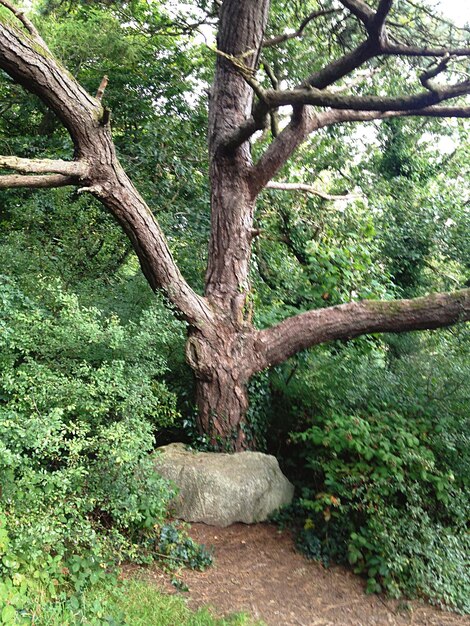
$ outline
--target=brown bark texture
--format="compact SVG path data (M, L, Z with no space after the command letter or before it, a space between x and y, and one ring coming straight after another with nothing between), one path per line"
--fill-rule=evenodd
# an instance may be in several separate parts
M375 10L362 0L341 0L342 6L361 22L365 33L364 42L309 76L295 89L263 91L255 78L262 50L299 36L320 17L338 11L319 11L306 16L295 33L265 39L265 32L269 11L269 0L224 0L220 10L215 73L211 92L209 116L209 147L211 194L211 231L204 297L196 293L181 275L154 215L121 166L115 152L108 112L103 105L106 78L94 98L58 63L33 25L9 1L0 0L0 4L10 10L17 22L0 21L0 68L26 89L36 94L69 130L75 149L70 161L19 158L12 155L0 157L0 170L13 170L15 174L0 174L0 187L55 187L74 184L80 193L91 193L111 212L131 242L151 288L161 289L188 323L187 359L196 376L199 429L217 446L235 451L255 446L245 422L248 405L247 384L253 374L283 361L301 350L332 339L347 339L370 332L399 332L445 326L470 319L470 290L432 295L423 298L383 302L355 302L303 313L263 331L255 330L251 320L249 272L253 237L259 234L252 228L256 198L296 149L313 131L337 123L409 115L470 117L470 107L460 104L442 106L438 103L470 94L469 80L437 88L431 81L446 70L450 56L470 56L470 49L420 48L389 42L386 20L394 0L381 0ZM416 95L388 98L344 95L327 88L374 58L380 56L421 56L441 59L434 69L425 71L420 79L423 90ZM291 122L276 136L257 163L252 162L249 138L258 130L264 129L279 106L292 105Z

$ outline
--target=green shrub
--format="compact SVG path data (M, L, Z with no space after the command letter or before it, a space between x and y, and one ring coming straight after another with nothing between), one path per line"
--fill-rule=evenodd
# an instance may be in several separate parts
M464 490L456 482L453 473L442 469L427 441L428 428L397 413L391 412L365 416L336 414L318 419L318 424L301 433L294 435L292 440L302 443L306 466L318 488L304 487L300 504L306 517L298 544L307 555L327 563L331 558L338 562L348 561L354 565L355 571L367 576L369 592L384 590L395 597L401 593L426 596L435 602L469 610L468 597L470 578L464 564L470 544L465 528L468 511L468 500Z
M460 329L450 332L390 339L387 346L373 339L346 346L336 345L305 357L308 369L300 362L298 375L291 388L282 386L282 373L278 372L274 397L292 425L297 421L297 432L291 435L292 448L287 452L286 469L296 473L300 496L290 514L299 526L298 545L306 554L327 564L331 560L353 564L355 571L366 576L368 591L385 591L392 595L424 596L434 603L453 607L464 612L469 611L470 579L466 563L470 542L466 526L469 514L468 481L469 456L468 437L468 392L470 377L467 330Z
M157 557L166 526L167 507L174 492L168 483L156 474L150 454L154 447L155 430L172 423L178 415L174 395L166 388L163 377L167 366L163 356L179 338L182 329L158 303L142 313L137 321L121 322L117 317L105 316L98 310L81 306L77 296L66 291L59 283L44 282L43 288L26 295L13 280L2 277L0 284L0 463L1 489L0 522L0 615L4 623L19 623L31 613L31 602L36 595L44 596L44 602L65 602L73 611L79 607L88 588L116 580L116 565L124 559L146 563ZM181 530L175 529L172 536L173 551L182 550L188 564L206 565L210 557L198 558L198 549Z

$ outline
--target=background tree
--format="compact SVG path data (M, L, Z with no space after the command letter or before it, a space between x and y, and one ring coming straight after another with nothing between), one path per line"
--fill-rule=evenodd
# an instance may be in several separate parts
M382 0L373 6L354 0L307 6L294 33L279 35L276 26L282 25L282 3L224 0L218 22L215 77L210 92L209 119L209 170L211 209L211 229L203 297L183 278L157 221L119 163L111 131L109 110L103 103L104 82L94 98L57 62L32 22L9 1L0 0L9 13L0 26L0 67L17 82L36 95L67 129L73 142L74 160L0 156L0 166L20 173L0 176L0 187L56 187L76 185L80 194L92 193L112 214L129 237L151 288L161 289L188 324L187 359L196 376L199 429L214 441L236 451L256 444L249 436L246 420L248 406L247 383L253 375L313 345L336 339L347 339L367 333L434 328L470 319L470 295L468 289L407 300L360 300L352 280L349 289L338 289L338 278L321 285L321 274L329 269L322 249L314 245L302 246L288 214L280 206L280 226L293 256L304 261L308 251L310 270L320 288L315 304L349 302L303 312L260 331L254 326L250 266L253 248L264 235L254 224L256 198L285 165L295 151L313 133L319 135L341 123L413 116L464 118L470 115L464 99L470 91L470 82L462 78L459 63L470 55L465 35L437 20L431 39L422 27L424 18L408 19L413 6ZM369 262L357 241L337 246L339 273L349 271L349 258L357 262L356 272ZM315 32L315 41L300 60L294 58L295 45L309 32ZM147 85L149 107L143 118L159 105L155 85ZM384 141L391 154L402 139L397 129ZM135 133L142 139L140 122L132 128L121 128L124 143ZM280 133L278 110L286 106L293 108ZM329 59L324 59L330 32L339 33ZM252 156L251 139L259 130L264 132L263 140ZM292 55L274 52L282 45L292 48ZM152 24L144 10L141 23L151 30ZM126 10L133 3L110 3ZM362 236L368 238L366 219ZM262 60L263 74L256 75Z

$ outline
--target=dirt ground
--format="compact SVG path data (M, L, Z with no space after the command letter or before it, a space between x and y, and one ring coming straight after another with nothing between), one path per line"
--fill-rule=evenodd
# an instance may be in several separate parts
M287 531L279 532L277 528L268 524L247 525L236 524L224 529L194 523L190 533L198 542L214 547L215 565L204 572L184 571L180 577L189 588L187 595L189 606L211 605L218 616L243 611L271 626L405 626L470 626L470 620L466 617L444 612L416 601L410 602L388 601L379 596L365 595L363 580L341 567L325 568L295 552L292 538ZM143 576L167 587L168 582L159 570L146 570Z

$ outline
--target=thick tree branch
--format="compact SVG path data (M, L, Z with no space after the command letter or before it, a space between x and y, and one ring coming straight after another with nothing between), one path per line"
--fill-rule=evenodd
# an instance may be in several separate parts
M10 169L29 174L42 174L55 173L69 176L84 177L89 173L89 165L84 161L71 161L43 159L27 159L14 156L4 156L0 155L0 169Z
M470 94L470 81L465 81L451 86L436 86L427 90L411 96L393 97L367 96L354 96L335 93L329 91L314 88L289 90L268 90L263 93L265 105L270 109L286 106L310 105L338 109L343 109L363 111L405 111L421 109L453 98Z
M411 111L397 112L396 116L407 116L430 117L439 117L446 118L444 117L461 118L466 119L470 117L470 107L460 106L432 106L416 111ZM389 117L394 116L391 113Z
M344 55L308 77L300 86L299 90L310 88L322 90L353 71L375 56L379 55L382 45L386 44L386 39L381 36L382 27L393 0L381 0L376 14L365 5L368 12L366 17L369 37L352 51ZM250 118L241 123L238 128L227 137L225 144L225 148L230 151L235 149L250 138L255 132L266 127L267 123L267 117L271 108L264 99L264 93L256 83L259 100L254 107ZM356 5L356 0L353 0L352 5ZM359 0L359 6L364 5Z
M318 114L317 118L319 126L323 127L339 123L363 121L370 121L393 118L394 117L437 117L444 118L448 117L465 119L470 118L470 107L447 106L432 106L418 110L398 111L385 111L387 112L375 111L333 110Z
M346 76L372 58L380 53L380 45L376 38L370 37L352 51L335 60L320 70L311 75L300 85L300 90L312 87L321 90ZM250 118L241 123L237 129L226 138L225 146L226 150L233 150L249 139L255 132L266 127L270 107L266 103L262 96L254 107ZM290 124L291 130L295 129L295 133L299 138L297 118L301 115L298 110ZM279 154L285 153L286 143L286 135L279 142ZM299 139L297 146L304 140ZM297 147L293 145L292 152ZM272 177L273 173L267 180Z
M460 47L456 48L448 47L425 47L411 46L404 44L396 44L387 43L382 49L381 54L392 56L429 57L443 57L448 56L463 57L470 56L470 47Z
M354 15L362 22L371 37L379 38L385 25L385 21L392 7L394 0L380 0L377 8L375 11L364 2L361 0L340 0L341 3Z
M296 104L300 106L307 104L322 106L318 92L307 97L307 89L312 88L321 91L359 67L374 57L384 55L423 56L466 56L470 54L470 48L447 49L443 48L421 48L389 43L385 30L385 21L394 0L380 0L376 12L361 0L345 0L341 3L364 23L369 37L355 49L310 76L296 89L290 91L291 97L278 92L274 99L283 104ZM337 100L336 105L332 99L325 105L350 109L381 110L410 110L416 108L427 108L447 98L445 90L450 98L458 95L458 86L452 96L453 87L442 89L440 99L428 99L428 93L410 97L383 99L374 103L370 98L362 102L350 100L350 108L345 101ZM252 117L244 122L232 135L228 140L231 149L246 141L253 133L266 126L266 118L275 102L269 100L271 92L263 92L259 102L254 107ZM278 139L272 143L279 146L279 157L282 153L286 159L289 155L286 151L285 135L282 140ZM298 124L294 120L291 129L297 128L298 146L304 139L298 134ZM297 147L291 141L292 151ZM464 86L463 93L468 93Z
M223 143L223 151L228 154L232 153L244 143L250 139L257 131L267 129L269 116L269 110L265 110L261 111L259 106L256 117L252 117L240 124L238 128L227 137Z
M77 178L72 176L66 176L59 174L53 174L51 175L33 175L29 176L19 175L0 175L0 189L17 188L52 188L78 184Z
M388 332L397 333L408 331L439 328L470 320L470 288L452 293L442 293L409 300L381 301L362 301L311 311L289 318L273 327L258 332L256 346L261 356L257 365L259 370L281 363L298 352L318 344L338 339L346 340L368 333Z
M304 88L314 87L322 90L350 73L378 54L379 49L376 43L367 40L361 44L351 52L346 54L329 64L321 70L308 77L299 87ZM251 137L257 131L263 129L267 126L267 120L269 112L269 108L261 97L253 108L251 117L240 123L237 128L228 135L225 140L224 146L227 151L232 151L241 145ZM297 126L296 120L293 120L293 126Z
M312 132L327 124L326 117L322 116L325 123L320 123L318 116L308 107L297 105L289 123L270 145L252 169L251 186L255 197L268 181L272 179L291 155L305 140ZM318 90L322 90L353 71L375 55L375 48L366 41L352 52L345 55L311 76L303 83L302 88L313 86ZM242 132L242 127L233 136L234 141L245 141L258 129L255 119L255 115L266 116L270 107L263 103L254 108L254 116L246 122ZM262 105L262 114L260 110Z
M258 192L268 184L270 180L279 170L293 151L315 131L328 126L340 123L357 122L365 122L398 117L418 117L455 118L470 119L470 107L448 106L431 106L420 110L398 111L378 111L330 110L315 114L311 107L305 107L302 117L303 123L295 126L291 123L281 132L279 138L270 145L255 167L253 179L254 193Z
M34 174L52 172L54 177L42 176L4 177L2 187L13 184L25 186L50 186L54 183L68 184L68 180L56 176L66 177L73 176L83 187L95 195L113 215L129 238L140 262L142 269L152 288L164 290L168 298L178 309L189 323L199 328L209 328L213 322L213 312L207 301L194 292L183 278L172 256L163 233L150 210L121 167L117 158L109 126L104 117L105 111L99 101L91 96L54 58L44 46L40 44L29 28L27 34L0 20L0 67L27 90L37 95L47 107L55 113L70 133L75 146L75 161L33 160L3 157L1 167Z
M361 0L340 0L341 4L346 8L357 18L365 25L367 25L369 21L374 15L373 11L366 3Z
M367 26L368 31L371 36L375 36L380 38L384 30L385 24L386 19L392 7L394 0L380 0L376 11L372 15L369 19Z
M0 21L0 67L24 88L38 96L57 116L68 130L75 144L77 151L89 141L88 132L90 127L94 127L101 118L103 110L101 104L91 96L58 64L50 53L27 36L9 25Z
M313 87L319 89L324 89L352 72L371 59L379 54L379 47L368 39L352 51L333 61L320 70L314 73L302 82L299 88Z
M424 109L423 115L439 115L439 111L430 107L450 98L468 93L468 83L439 89L432 88L433 95L426 93L398 98L368 98L356 101L354 96L343 99L330 99L331 94L307 93L306 88L312 88L321 91L375 56L386 55L421 56L466 56L470 54L470 48L456 48L450 49L430 47L422 48L389 43L385 30L385 21L394 0L381 0L375 11L361 0L342 0L342 4L354 14L364 25L369 37L354 50L308 77L299 88L288 92L263 92L259 101L253 109L253 116L241 125L227 141L231 150L242 144L256 131L266 127L268 114L272 111L275 101L280 105L290 104L300 107L308 104L366 111L402 111L405 116L414 109ZM290 154L287 148L289 144L292 152L307 136L301 137L297 120L292 120L288 132L280 134L274 142L275 148L270 150L258 169L255 165L254 178L269 180ZM259 171L265 166L265 161L279 164L268 176ZM460 107L456 107L459 116L466 116L466 112ZM446 115L445 111L441 108L440 113ZM297 141L292 141L295 134Z
M250 186L253 199L277 173L281 168L289 157L302 142L314 131L322 127L318 116L311 107L297 107L288 125L282 130L278 136L269 146L252 169L250 179ZM326 119L323 125L327 125Z
M412 117L461 118L466 119L470 118L470 107L462 106L429 106L424 108L399 111L362 111L339 109L315 113L311 107L303 107L297 115L270 145L253 168L251 180L253 198L260 192L277 173L295 150L315 131L334 124L348 122L371 121L396 117Z

